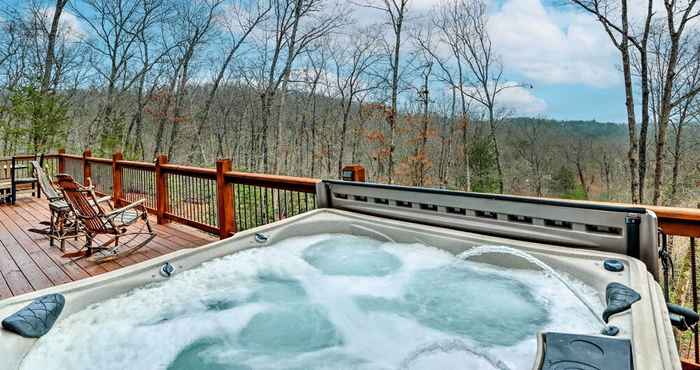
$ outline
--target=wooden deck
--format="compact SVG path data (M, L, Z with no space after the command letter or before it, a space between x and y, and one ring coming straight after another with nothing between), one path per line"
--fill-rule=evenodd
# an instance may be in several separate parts
M158 225L153 217L151 222L158 236L135 253L117 260L98 264L92 263L84 259L74 262L61 257L63 253L56 247L50 247L48 237L27 230L31 228L42 228L41 221L49 220L49 208L46 200L26 196L18 199L15 206L0 204L0 300L9 297L101 274L185 248L193 248L210 243L218 238L187 226L175 223ZM72 251L74 246L68 244L81 245L84 239L79 239L66 244L66 251Z

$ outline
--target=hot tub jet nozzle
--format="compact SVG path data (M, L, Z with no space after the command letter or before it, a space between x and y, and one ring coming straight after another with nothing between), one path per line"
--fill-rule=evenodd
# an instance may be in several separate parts
M263 243L267 242L269 238L265 235L261 233L256 233L255 236L255 241L259 243Z
M160 271L161 276L168 278L171 277L175 270L175 267L168 262L167 262L161 266Z

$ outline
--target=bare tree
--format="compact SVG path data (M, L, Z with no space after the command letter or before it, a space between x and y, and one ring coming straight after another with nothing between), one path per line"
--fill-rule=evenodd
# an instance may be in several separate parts
M261 148L262 166L264 170L269 170L269 144L267 139L270 129L270 123L274 101L280 88L283 92L279 104L280 110L283 109L287 82L291 73L293 62L309 45L341 26L344 21L344 15L336 11L322 12L323 6L328 3L324 0L273 0L270 20L265 25L268 30L262 45L265 49L260 72L258 85L262 91L260 95L261 127L257 132L252 145L257 145ZM278 145L281 132L281 121L278 117L274 138ZM272 48L268 49L268 39L272 39Z
M691 0L686 3L676 0L664 0L664 6L666 10L666 21L670 44L668 59L664 78L660 104L657 132L654 178L654 185L653 204L659 204L661 197L661 191L663 178L667 132L673 109L682 101L673 97L677 82L678 68L680 63L681 45L684 32L689 21L695 18L700 14L696 8L696 0ZM700 85L684 94L681 98L691 98L700 91Z
M58 34L60 18L64 8L69 0L56 0L53 12L52 22L48 34L48 40L46 50L46 56L44 64L44 68L41 80L41 91L44 92L48 91L51 79L51 74L54 62L54 56L56 40Z
M388 18L387 22L391 27L393 40L389 41L385 40L387 47L390 51L389 65L390 71L389 85L391 106L387 119L389 126L387 182L391 184L393 180L394 162L394 155L396 144L396 135L398 116L398 100L401 64L401 57L402 35L405 20L408 9L408 0L378 0L365 3L364 6L383 12Z
M552 157L551 148L548 148L543 142L544 137L552 128L544 125L540 122L533 122L526 125L520 132L516 132L512 135L515 139L513 145L516 152L519 157L526 162L530 170L531 178L535 188L535 194L540 197L545 195L545 180L549 162Z
M494 52L492 42L488 32L488 8L486 3L480 0L446 0L446 4L452 17L451 22L454 28L455 37L458 44L457 49L469 70L468 85L460 92L484 108L489 128L489 134L493 147L498 177L498 186L500 194L504 192L504 182L500 151L497 136L497 126L502 117L498 116L505 111L498 109L497 97L505 90L528 85L514 84L504 80L502 63Z
M167 153L169 158L174 158L178 135L180 127L185 120L183 116L184 102L187 91L187 85L191 77L191 69L195 54L200 47L207 42L206 38L214 28L214 21L219 15L220 6L223 4L223 0L207 0L183 4L176 8L176 28L173 32L182 31L182 42L179 48L178 67L179 74L173 111L174 123L171 127L169 145Z
M197 135L193 138L190 153L188 157L188 162L195 163L204 161L203 134L209 115L212 104L223 78L237 51L245 41L252 31L262 22L271 10L271 3L261 6L258 2L246 9L246 6L240 0L229 6L229 14L227 14L226 27L231 40L231 44L217 73L213 80L205 101L203 106L196 119Z
M160 18L163 0L151 0L147 1L127 0L115 2L108 0L82 0L81 3L73 2L71 9L84 23L88 28L92 36L84 42L95 52L92 62L93 69L106 81L106 95L100 111L93 124L91 130L99 129L99 135L89 135L93 137L97 136L102 150L109 151L113 148L115 143L121 142L123 111L119 110L117 100L122 94L130 89L133 84L138 82L140 74L147 72L132 73L129 68L131 60L135 53L142 30L149 28Z
M335 87L340 98L341 120L338 161L337 162L338 177L340 177L345 155L345 143L351 111L359 95L376 88L374 82L370 80L369 70L381 57L378 51L378 45L372 34L372 30L364 30L352 33L336 41L332 46L331 57L335 78Z
M649 79L647 46L653 15L653 0L648 0L641 36L636 36L630 25L629 5L627 0L619 0L619 4L614 0L568 0L574 4L593 15L600 22L615 48L620 52L623 70L629 141L628 160L630 175L630 190L632 203L637 203L643 200L644 194L644 181L647 167L646 158L647 136L649 124ZM632 62L634 57L633 48L637 50L639 54L638 68L641 82L642 104L642 120L639 138L637 140L637 122L635 110ZM619 22L613 13L619 11Z

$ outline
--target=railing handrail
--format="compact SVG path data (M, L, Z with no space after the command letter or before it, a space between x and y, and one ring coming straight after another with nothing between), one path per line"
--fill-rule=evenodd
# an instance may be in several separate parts
M13 156L16 159L20 160L24 160L37 158L41 155L39 154L35 155L29 154L19 154L21 155L9 156L4 156L0 157L0 161L5 161L12 160ZM59 156L59 154L57 153L49 153L42 156L46 159L55 158Z
M89 162L96 163L108 164L112 164L113 160L111 159L96 157L86 157L85 160Z
M199 167L183 165L173 164L168 163L161 165L162 170L167 173L173 173L187 175L191 175L209 178L216 178L216 169L210 168Z
M60 153L56 155L56 156L60 158L77 159L81 160L84 158L80 155L77 155L65 153Z
M116 163L120 166L124 167L137 168L150 169L155 169L155 163L137 161L123 160L117 160Z
M280 189L297 191L309 193L315 193L317 184L322 180L314 178L298 177L279 175L274 175L233 171L229 171L224 174L226 179L232 182L243 184L254 185L273 186Z

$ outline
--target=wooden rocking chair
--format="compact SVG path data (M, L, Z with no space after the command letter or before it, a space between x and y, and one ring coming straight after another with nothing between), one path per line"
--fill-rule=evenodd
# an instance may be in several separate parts
M34 175L38 182L40 191L45 195L49 202L51 217L50 221L40 223L48 227L41 229L28 229L32 232L47 235L50 240L50 246L53 246L55 240L59 240L61 252L65 250L65 240L69 238L77 238L79 233L78 224L75 220L68 204L64 199L62 194L57 190L49 177L43 169L39 161L31 161L33 169Z
M57 179L65 199L81 225L81 229L86 237L85 246L77 252L64 254L64 257L81 259L87 257L91 261L98 263L109 261L131 254L151 241L156 235L150 225L144 199L138 201L121 208L106 210L101 206L88 177L89 185L85 187L75 182L71 176L66 174L58 174ZM92 244L98 235L111 235L110 239L96 246ZM127 229L139 220L143 220L144 225L137 231L131 231ZM135 240L141 236L145 236L144 240ZM126 238L130 238L125 242L121 242Z
M54 246L54 241L59 241L59 247L61 251L65 251L65 241L72 238L76 240L80 232L79 226L69 205L64 198L63 194L56 187L42 167L41 162L36 160L31 162L35 178L37 179L40 191L45 195L49 202L49 207L51 216L50 221L42 221L41 224L47 227L40 229L34 228L27 230L32 232L48 236L50 240L50 246ZM108 196L97 199L99 203L108 203L111 198Z

